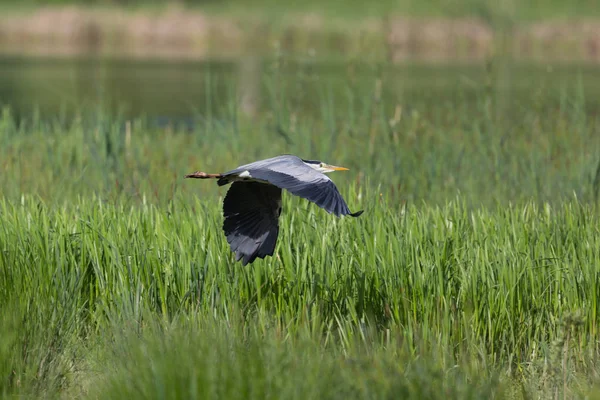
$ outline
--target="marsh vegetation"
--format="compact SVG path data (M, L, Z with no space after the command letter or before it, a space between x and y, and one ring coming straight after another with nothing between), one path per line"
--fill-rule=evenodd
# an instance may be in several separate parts
M0 393L7 397L162 398L559 398L598 394L599 377L600 223L597 206L600 183L598 85L593 67L514 67L494 59L485 68L416 66L408 69L356 61L339 63L289 62L282 56L264 63L251 113L243 108L244 83L225 69L206 68L185 91L171 92L166 81L155 94L157 112L148 115L73 95L74 102L33 109L5 100L0 125L0 361ZM350 171L332 176L352 209L366 209L359 219L337 219L305 201L285 196L277 255L244 267L235 263L222 234L221 198L225 190L207 182L186 182L182 176L197 169L217 172L280 153L291 153L349 167ZM194 105L186 116L172 114L165 124L160 110L179 100Z

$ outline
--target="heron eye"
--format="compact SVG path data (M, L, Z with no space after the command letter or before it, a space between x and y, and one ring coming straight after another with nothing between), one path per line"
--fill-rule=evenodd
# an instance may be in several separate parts
M320 163L320 168L324 168L324 163Z

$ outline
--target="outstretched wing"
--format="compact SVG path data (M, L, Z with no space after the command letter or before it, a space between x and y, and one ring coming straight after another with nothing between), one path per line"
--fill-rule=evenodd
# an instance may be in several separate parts
M293 194L311 201L328 212L337 216L348 215L355 217L360 215L363 211L352 213L334 183L324 174L308 166L297 156L286 155L265 160L242 166L222 175L226 178L231 175L246 176L250 179L266 182L288 191Z
M281 189L277 187L264 183L248 181L248 182L239 181L233 183L226 195L223 206L224 219L223 228L231 249L236 255L236 261L242 260L243 265L251 263L258 257L262 258L273 255L279 231L278 219L281 211Z

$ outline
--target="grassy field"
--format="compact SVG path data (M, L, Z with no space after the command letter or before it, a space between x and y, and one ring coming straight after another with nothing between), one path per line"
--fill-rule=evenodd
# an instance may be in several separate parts
M365 17L383 17L391 15L401 15L421 17L478 17L486 19L503 18L509 17L521 21L561 18L586 17L600 17L600 11L593 0L581 0L570 3L553 0L532 0L525 2L497 2L489 0L435 0L426 2L411 0L386 0L366 3L356 0L345 1L339 0L319 1L311 0L300 3L284 2L273 0L255 0L248 2L242 2L233 0L221 2L192 1L187 1L189 5L215 12L240 14L249 11L258 14L286 14L291 12L320 14L332 17L342 17L350 19L361 19ZM142 1L138 4L147 6L152 3Z
M274 0L252 0L248 1L232 0L217 1L197 0L172 1L166 0L52 0L48 1L30 0L17 1L11 0L0 0L0 6L9 9L25 9L38 7L42 4L58 6L69 5L78 5L88 7L122 7L132 9L161 10L170 6L183 6L223 15L230 15L279 16L292 13L308 13L344 19L362 19L366 17L382 17L390 14L423 17L481 17L485 18L508 17L518 20L534 20L560 18L599 17L600 13L595 0L580 0L569 2L554 0L540 0L496 2L491 0L431 0L426 2L413 0L381 0L367 3L356 0L329 0L323 1L309 0L302 2L285 2Z
M314 95L314 109L299 107L303 84L301 76L271 74L265 81L268 94L255 117L243 116L234 100L222 103L221 110L207 105L192 130L150 125L147 119L125 120L98 110L81 110L80 116L14 116L8 106L0 119L0 221L0 393L6 398L347 398L571 398L600 396L599 331L600 241L597 205L600 120L586 81L574 79L560 91L542 86L514 99L492 71L488 77L444 97L422 90L407 98L393 96L394 81L383 76L334 91L326 85ZM350 171L332 176L353 210L366 209L359 219L337 219L305 201L285 196L277 255L244 267L234 262L221 230L221 188L210 182L184 181L181 176L198 169L218 172L248 161L287 152L350 167Z
M598 217L590 208L572 203L557 208L528 206L471 212L458 202L439 208L409 206L402 210L374 199L363 202L367 219L332 221L314 207L293 212L288 200L277 257L244 268L234 263L220 231L218 204L199 201L164 209L150 205L132 207L91 198L62 206L47 206L28 196L20 205L2 201L2 329L3 388L4 393L84 395L94 398L202 398L209 396L244 398L321 398L405 396L411 398L488 398L519 389L517 398L566 392L570 397L598 381L598 351L599 252ZM356 190L343 190L351 199Z

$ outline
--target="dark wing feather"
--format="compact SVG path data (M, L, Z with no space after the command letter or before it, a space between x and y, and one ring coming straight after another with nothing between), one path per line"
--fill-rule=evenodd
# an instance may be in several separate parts
M262 258L273 255L279 231L278 220L281 210L281 189L272 185L251 181L245 182L239 181L233 183L228 191L223 203L224 220L223 229L231 249L236 255L236 261L242 260L243 265L251 263L258 257Z
M317 171L315 171L303 164L301 165L311 171L308 171L302 175L302 179L283 172L265 169L249 170L253 178L268 182L293 194L315 203L316 205L337 216L348 215L355 217L359 216L363 211L352 213L335 185L329 178Z

